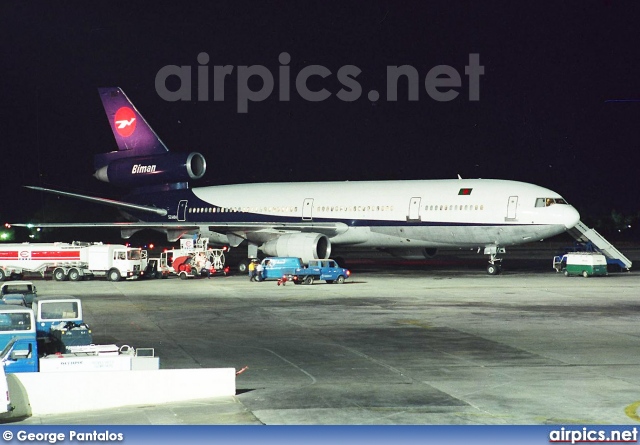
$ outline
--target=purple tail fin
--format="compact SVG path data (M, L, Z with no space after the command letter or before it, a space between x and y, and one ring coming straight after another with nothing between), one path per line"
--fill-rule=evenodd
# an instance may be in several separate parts
M117 87L99 88L99 93L118 147L118 152L100 154L95 157L94 162L96 170L102 167L115 159L147 155L166 154L168 149L138 111L121 89Z

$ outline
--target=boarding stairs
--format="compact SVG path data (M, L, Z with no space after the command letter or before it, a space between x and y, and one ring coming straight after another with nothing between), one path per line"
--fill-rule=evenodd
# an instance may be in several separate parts
M617 264L624 270L631 270L632 262L603 237L594 229L590 228L580 221L574 227L568 230L568 233L576 239L579 243L583 243L589 246L593 246L594 250L598 251L605 255L609 264Z

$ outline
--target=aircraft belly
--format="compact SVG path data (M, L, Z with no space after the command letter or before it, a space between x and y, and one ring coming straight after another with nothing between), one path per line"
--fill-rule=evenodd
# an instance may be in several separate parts
M417 227L402 227L396 228L396 236L401 239L409 240L405 245L412 243L427 246L447 247L468 246L475 246L487 239L487 228L480 226L439 226Z
M564 227L560 225L502 225L498 226L482 225L468 226L401 226L351 227L347 232L331 239L331 242L337 245L357 245L363 247L471 247L495 244L504 246L536 241L564 232Z

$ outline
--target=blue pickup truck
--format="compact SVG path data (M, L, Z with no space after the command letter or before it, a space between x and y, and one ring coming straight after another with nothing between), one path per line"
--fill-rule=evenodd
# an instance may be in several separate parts
M305 284L309 285L318 280L323 280L329 283L333 283L342 284L351 274L349 270L339 266L336 261L331 259L311 260L306 267L299 258L293 257L269 257L262 261L263 268L262 277L263 280L276 279L281 283L288 281L292 281L296 284Z

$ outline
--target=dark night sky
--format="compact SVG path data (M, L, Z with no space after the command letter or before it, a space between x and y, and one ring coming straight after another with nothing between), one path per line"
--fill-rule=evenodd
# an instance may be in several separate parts
M555 2L346 1L342 2L207 1L195 2L34 2L12 1L0 4L0 44L2 59L0 120L4 203L0 207L0 219L19 223L52 199L20 186L34 184L116 198L124 192L92 179L94 154L116 149L96 89L101 86L120 86L172 151L200 151L208 160L206 177L193 185L272 181L427 179L470 177L511 179L534 183L558 191L584 214L611 211L637 212L640 102L605 102L612 99L640 99L639 8L632 2L595 1ZM267 100L249 104L248 114L236 112L236 69L227 81L224 102L166 102L155 92L155 75L164 65L196 65L199 52L210 54L210 92L214 65L264 65L275 75L277 87ZM334 76L309 82L312 88L327 88L333 95L323 102L306 102L291 88L291 102L278 101L277 78L280 52L289 52L292 81L303 67L316 64L330 68ZM424 77L435 65L451 65L464 75L459 97L451 102L436 102L425 93ZM398 102L385 101L386 66L413 65L420 74L420 100L409 103L405 86L400 85ZM342 65L354 65L363 70L357 79L363 90L362 98L348 104L334 95L342 87L334 75ZM486 74L480 79L480 101L470 103L464 68L471 53L478 53ZM101 217L93 205L73 203L90 217ZM374 103L366 98L371 89L381 92L382 98Z

